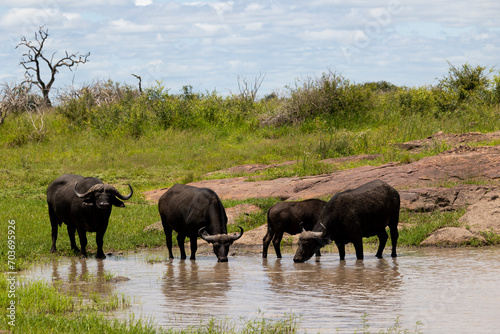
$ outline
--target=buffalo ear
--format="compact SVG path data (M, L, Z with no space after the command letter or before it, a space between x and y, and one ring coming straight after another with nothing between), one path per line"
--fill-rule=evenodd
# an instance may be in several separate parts
M113 195L112 204L113 205L117 207L125 207L125 204L121 201L115 197Z

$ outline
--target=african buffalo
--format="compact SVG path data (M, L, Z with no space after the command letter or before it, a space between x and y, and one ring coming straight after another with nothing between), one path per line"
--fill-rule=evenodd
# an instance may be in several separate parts
M86 232L96 232L97 253L96 258L106 258L102 248L104 235L107 228L109 219L113 205L119 207L125 207L124 203L118 199L125 200L130 199L133 193L133 188L129 185L130 191L128 195L124 196L114 187L108 184L104 184L101 180L93 177L86 177L70 174L64 174L49 185L47 191L47 198L48 208L52 229L52 242L51 253L56 252L56 243L58 232L58 227L64 222L67 226L68 233L72 249L83 257L87 256L86 250L87 242ZM75 242L75 231L78 231L81 249L79 250Z
M271 207L268 211L267 216L267 233L263 239L263 258L267 258L268 248L271 241L272 240L277 257L281 259L280 245L284 232L294 235L300 233L302 229L311 230L318 219L322 209L326 202L318 199L309 199L304 201L284 202L280 202ZM320 256L319 248L315 256Z
M363 247L362 238L377 235L379 239L379 246L376 256L382 259L382 253L388 237L385 227L389 226L391 235L392 247L392 257L397 257L396 248L398 236L397 226L399 221L400 199L399 193L391 186L380 180L375 180L357 188L336 194L324 207L319 219L311 231L303 231L299 237L298 248L294 257L294 262L304 262L311 258L313 254L323 246L333 240L338 247L340 259L345 260L345 244L352 242L355 248L357 259L363 259Z
M197 248L197 237L199 236L204 240L212 244L214 252L217 257L219 262L228 262L227 257L230 245L243 235L243 229L240 227L241 232L227 235L227 218L225 210L219 198L215 192L207 188L198 188L193 186L176 184L160 197L158 204L159 211L166 238L166 242L169 253L169 258L173 260L172 245L172 232L174 229L177 233L177 239L181 254L181 259L186 259L186 255L184 247L184 242L186 237L190 237L191 253L190 259L195 261L195 255Z

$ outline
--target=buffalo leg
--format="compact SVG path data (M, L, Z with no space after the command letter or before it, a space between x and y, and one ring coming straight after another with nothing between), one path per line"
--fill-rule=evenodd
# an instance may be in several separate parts
M398 231L397 226L395 227L391 227L390 230L391 237L392 249L391 257L397 257L396 249L398 237L399 235Z
M186 259L186 255L184 245L185 240L186 236L179 234L177 236L178 245L180 250L181 256L181 260L185 260Z
M76 230L74 226L70 224L68 224L67 227L68 235L70 240L71 248L75 253L80 253L80 249L78 248L76 244L75 237Z
M268 248L270 243L272 239L272 233L268 227L268 230L266 234L263 239L263 251L262 256L263 258L267 258Z
M96 258L99 259L105 259L106 257L103 251L103 242L104 232L97 232L96 237L97 251Z
M86 231L79 229L78 228L78 233L80 241L80 247L81 245L80 252L80 256L83 257L87 257L86 249L87 243ZM74 239L74 236L73 237Z
M356 256L356 257L358 260L362 260L364 258L363 251L363 245L362 238L359 238L359 239L353 242L355 248Z
M191 251L190 260L195 260L195 256L197 249L197 237L191 237L190 239L190 243Z
M58 227L60 222L59 220L53 211L53 210L50 205L49 208L49 216L51 224L51 229L52 243L50 252L55 254L56 250L56 244L58 233Z
M166 243L169 255L169 258L172 259L174 258L172 248L172 228L167 224L163 224L165 236L166 238Z
M377 235L379 239L379 247L377 252L376 255L377 258L382 258L383 251L385 247L388 237L387 233L384 228L384 230L382 231Z
M282 258L280 247L281 245L281 241L283 236L283 232L279 232L275 234L273 240L273 244L276 254L277 258Z
M336 243L339 253L340 260L345 260L345 244L340 243Z

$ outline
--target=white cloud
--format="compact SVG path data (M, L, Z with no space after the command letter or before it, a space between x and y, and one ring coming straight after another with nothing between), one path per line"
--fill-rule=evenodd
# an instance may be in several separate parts
M138 6L147 6L152 4L154 2L151 0L135 0L135 5Z
M227 25L219 24L218 24L197 23L194 25L202 32L211 35L213 35L217 33L225 33L230 31L229 27Z
M318 75L329 68L340 69L345 76L357 82L372 80L388 80L397 84L412 85L431 83L447 68L446 59L453 62L468 61L486 66L496 65L500 38L498 19L500 12L500 1L486 0L479 5L463 0L427 0L409 3L398 0L357 1L352 3L338 1L316 0L307 2L295 0L212 1L120 0L78 2L66 0L50 0L43 2L32 0L4 0L0 6L0 39L1 55L0 79L17 76L20 51L14 48L21 36L33 36L39 25L45 24L50 33L50 50L60 53L67 49L91 53L90 62L81 66L73 75L75 81L91 82L96 76L121 82L136 83L130 71L140 71L152 81L165 79L168 87L175 91L186 84L192 84L195 89L203 90L218 87L235 90L237 76L245 74L250 77L260 72L267 73L261 89L278 89L290 84L301 75Z

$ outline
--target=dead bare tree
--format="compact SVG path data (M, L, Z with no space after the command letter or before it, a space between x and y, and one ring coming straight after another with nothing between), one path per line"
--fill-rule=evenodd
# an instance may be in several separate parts
M250 85L246 78L243 78L239 76L237 78L238 82L238 86L240 93L240 95L243 99L248 100L254 102L256 98L259 89L265 77L265 73L260 72L258 76L256 76L253 85Z
M134 74L130 74L135 77L139 80L138 86L139 90L140 95L141 93L142 95L142 80L141 76Z
M22 36L21 41L15 48L23 47L27 48L27 52L22 55L22 59L20 65L24 67L25 71L25 83L33 84L40 88L46 105L51 107L51 102L49 96L50 91L55 80L55 77L58 72L60 67L68 67L71 71L73 66L78 66L78 64L83 64L87 62L91 52L83 55L78 55L78 53L73 53L71 54L65 51L65 56L55 62L54 57L56 53L55 51L50 58L50 59L44 55L44 49L45 43L49 35L48 30L41 26L37 34L35 31L35 41L30 41L23 37ZM50 78L48 81L42 78L42 68L44 64L48 67L50 74Z

